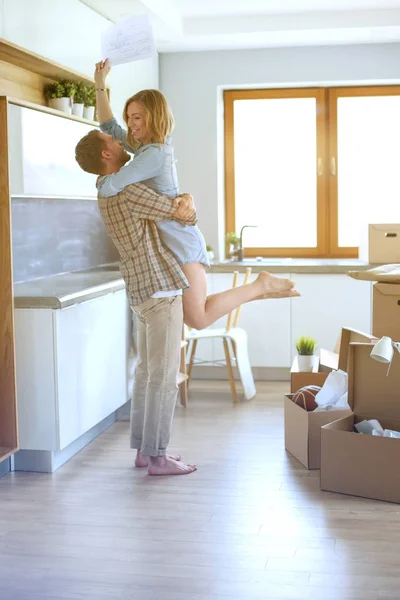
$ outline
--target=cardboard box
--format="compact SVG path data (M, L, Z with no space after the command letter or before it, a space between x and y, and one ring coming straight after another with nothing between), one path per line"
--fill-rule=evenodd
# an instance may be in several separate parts
M326 424L345 416L351 415L351 411L346 410L315 412L308 412L292 402L293 393L285 396L284 401L285 449L304 465L308 469L320 469L320 441L321 427ZM347 371L349 345L351 341L369 341L374 338L370 335L348 328L343 328L338 344L339 354L325 351L321 351L321 362L324 361L324 368L330 370L334 367ZM295 386L299 383L306 385L323 385L314 382L317 380L310 378L320 375L326 378L329 373L293 373L296 377L305 376L304 380L296 379Z
M319 358L318 356L314 356L314 366L312 372L305 372L299 370L297 355L293 361L290 374L291 388L291 393L295 392L306 385L311 385L322 386L330 372L338 368L339 355L336 353L321 349Z
M381 264L400 263L400 224L370 224L364 226L361 232L359 251L359 258L369 264Z
M350 410L307 412L301 407L292 402L293 393L285 396L284 401L285 443L286 450L291 454L309 470L320 469L320 443L321 427L332 421L352 414Z
M316 385L322 387L329 373L333 370L340 369L346 371L347 367L347 358L348 348L350 341L359 341L364 342L372 340L373 336L351 328L342 328L341 334L336 344L334 352L323 349L320 350L320 356L315 358L313 370L310 372L299 371L297 356L293 360L290 374L291 386L291 393L293 394L302 387L309 385Z
M369 357L374 344L351 343L349 350L349 403L353 410L353 414L321 427L321 490L330 491L374 499L400 503L400 440L353 433L354 423L367 419L377 418L384 428L400 431L400 356L396 351L388 377L387 372L388 366Z
M400 341L400 284L382 283L375 283L373 286L373 319L372 330L374 335L379 338L383 336L389 336L395 341Z

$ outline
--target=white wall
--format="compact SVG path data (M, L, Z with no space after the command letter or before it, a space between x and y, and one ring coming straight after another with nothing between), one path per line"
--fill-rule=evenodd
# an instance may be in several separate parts
M224 224L222 123L223 119L222 92L220 86L228 87L258 86L267 87L308 84L313 85L343 82L400 81L400 44L388 44L309 48L281 49L164 54L160 55L160 88L170 101L176 121L174 140L181 189L194 195L199 212L199 224L208 242L216 249L223 238Z
M95 62L100 60L101 32L111 25L110 21L99 15L78 0L0 0L0 36L14 43L86 75L92 76ZM125 100L138 90L145 88L158 88L158 57L115 67L109 77L112 104L116 115L120 119Z

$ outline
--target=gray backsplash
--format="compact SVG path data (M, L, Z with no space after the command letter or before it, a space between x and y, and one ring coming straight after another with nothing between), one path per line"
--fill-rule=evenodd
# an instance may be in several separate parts
M13 197L12 202L13 269L14 281L16 283L51 275L89 268L118 260L116 250L108 236L100 216L96 200L74 199L46 199L23 197Z

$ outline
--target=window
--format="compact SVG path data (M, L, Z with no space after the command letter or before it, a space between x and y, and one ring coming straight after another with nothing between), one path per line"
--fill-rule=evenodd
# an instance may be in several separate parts
M225 92L225 155L226 232L239 231L244 224L258 226L245 231L244 244L247 256L324 257L357 257L360 229L365 223L399 222L400 216L400 146L400 86L380 87L259 90L237 90Z

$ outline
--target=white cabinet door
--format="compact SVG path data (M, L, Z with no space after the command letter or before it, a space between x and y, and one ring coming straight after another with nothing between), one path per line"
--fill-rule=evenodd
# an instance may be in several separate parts
M239 326L245 329L248 335L250 362L253 367L289 367L291 362L290 343L290 299L280 299L278 300L262 300L244 304L240 315ZM232 288L233 274L213 274L213 293ZM224 358L223 346L221 340L215 340L213 351L214 360L220 360ZM226 323L226 316L216 323L214 327L224 327ZM240 274L238 285L242 285L244 274ZM281 277L288 277L288 274L277 274ZM253 281L256 275L251 276Z
M292 356L296 355L295 344L296 339L302 335L315 337L319 348L334 349L343 326L355 328L367 333L371 332L371 286L370 282L355 280L345 275L338 274L324 275L313 275L297 274L293 276L297 288L303 296L291 300L292 314Z
M127 364L128 346L126 333L128 326L128 314L125 290L101 297L54 312L56 322L55 327L56 370L58 381L59 450L65 447L122 405L127 401Z
M17 398L19 441L20 450L53 450L57 448L58 440L56 429L56 395L57 383L55 379L53 313L52 309L37 309L29 308L14 310Z

